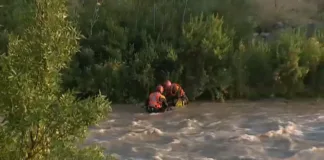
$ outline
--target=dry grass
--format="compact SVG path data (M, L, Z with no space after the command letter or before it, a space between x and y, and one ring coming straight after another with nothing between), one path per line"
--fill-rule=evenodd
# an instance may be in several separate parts
M324 6L324 0L255 0L259 6L260 8L259 14L260 16L260 21L264 24L273 24L276 22L281 21L296 25L309 23L314 22L318 22L323 19L320 13L323 12Z

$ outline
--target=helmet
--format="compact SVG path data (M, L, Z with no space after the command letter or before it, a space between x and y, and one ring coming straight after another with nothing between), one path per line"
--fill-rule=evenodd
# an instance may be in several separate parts
M156 92L157 91L161 93L165 92L164 91L164 89L162 85L158 85L156 88Z
M169 88L171 85L171 81L170 80L166 80L164 83L164 87L167 88Z

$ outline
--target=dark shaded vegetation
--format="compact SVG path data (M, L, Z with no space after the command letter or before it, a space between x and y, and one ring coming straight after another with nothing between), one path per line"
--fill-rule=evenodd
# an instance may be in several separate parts
M237 0L223 1L213 1L209 0L195 1L186 0L174 1L170 0L154 1L140 1L136 0L122 1L105 0L99 6L94 2L86 2L82 5L72 7L75 15L72 16L84 36L80 43L81 49L68 69L64 71L64 87L70 89L76 89L83 95L94 95L99 92L107 96L114 102L133 102L142 101L157 84L167 79L180 83L183 87L191 100L198 98L212 99L253 98L284 97L288 98L302 96L321 96L323 92L322 69L323 61L322 34L318 31L311 39L305 36L306 30L302 28L287 28L277 37L277 41L265 41L252 36L260 18L257 16L258 8L252 1L241 1Z

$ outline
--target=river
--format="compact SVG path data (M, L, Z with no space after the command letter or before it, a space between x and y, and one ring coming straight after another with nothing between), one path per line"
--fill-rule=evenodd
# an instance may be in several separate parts
M104 121L98 125L90 128L90 133L86 140L85 144L98 144L106 149L106 154L113 154L123 160L225 160L324 160L324 102L318 101L274 101L266 100L268 101L248 102L235 101L226 103L209 103L211 102L192 103L186 108L175 111L162 114L150 114L144 113L140 107L133 105L113 105L113 111L108 120Z

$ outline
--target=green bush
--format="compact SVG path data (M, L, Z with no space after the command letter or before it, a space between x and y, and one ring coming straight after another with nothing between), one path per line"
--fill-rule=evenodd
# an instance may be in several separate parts
M222 100L226 98L264 98L276 96L290 97L299 96L310 96L321 95L323 88L322 82L323 60L321 42L317 44L316 39L323 40L320 31L311 39L306 38L302 29L288 29L282 32L275 42L252 38L252 34L257 23L257 13L258 9L253 2L245 0L218 1L206 0L199 2L186 0L174 1L169 0L155 1L140 0L122 1L118 3L108 0L99 5L89 1L83 8L77 10L78 15L77 21L84 37L81 41L81 51L75 58L64 79L65 88L74 88L83 93L94 95L100 91L115 102L127 102L142 101L154 87L166 79L170 79L181 84L191 99L201 98L216 99Z
M230 54L233 50L231 35L231 31L226 29L223 25L223 20L218 16L211 15L211 16L206 17L202 16L191 18L188 23L185 23L183 27L183 37L182 41L184 50L179 56L179 61L183 64L185 72L184 74L185 78L184 84L188 84L189 86L198 88L195 90L190 90L189 95L193 98L199 96L197 90L207 91L208 90L212 96L211 98L214 99L231 85L232 79L228 66L228 62L230 58Z
M76 143L82 143L82 139L85 137L89 126L94 124L106 117L110 109L110 103L105 97L100 95L93 98L77 101L72 91L63 91L61 87L61 75L60 71L67 66L67 64L78 49L78 43L79 33L65 17L67 12L65 5L64 0L37 0L32 3L33 7L32 21L26 22L22 20L26 27L18 34L9 34L8 53L1 55L0 60L0 85L2 89L0 93L0 116L5 119L1 122L0 135L0 151L1 159L7 160L26 159L90 159L104 159L105 157L97 148L80 150L75 147Z

